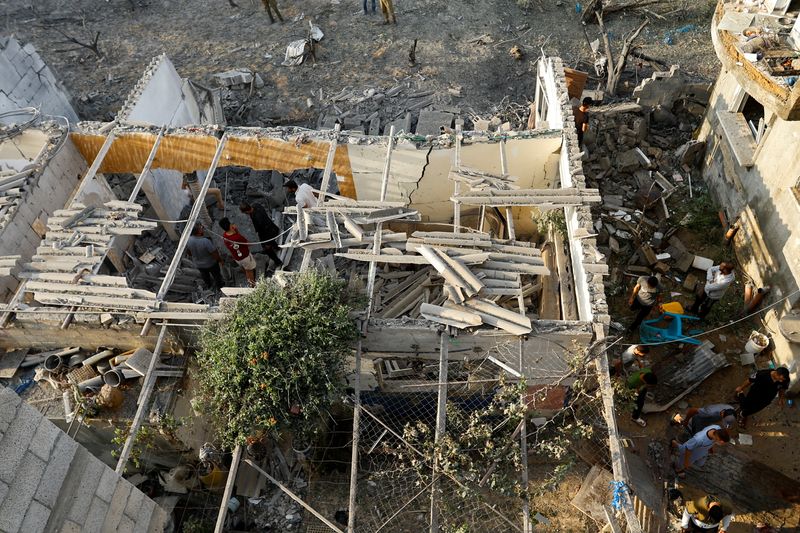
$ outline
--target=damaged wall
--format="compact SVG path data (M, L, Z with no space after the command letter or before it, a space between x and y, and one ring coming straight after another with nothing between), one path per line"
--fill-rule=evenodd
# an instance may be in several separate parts
M768 126L759 144L753 141L750 166L740 164L742 147L720 126L720 118L738 112L745 95L732 73L722 70L712 93L709 107L699 136L706 144L703 175L715 197L723 207L729 220L738 220L740 230L736 237L737 255L742 266L757 286L771 285L772 291L767 304L798 290L800 276L800 199L793 189L798 187L800 176L800 160L797 156L797 147L800 142L800 121L784 121L766 107L765 120ZM776 357L780 363L788 365L793 374L793 388L797 389L797 361L800 356L800 346L790 343L779 333L778 322L781 316L800 300L796 294L787 301L767 311L763 316L776 344ZM736 157L735 150L740 150L740 158Z
M65 117L72 125L78 121L78 117L73 108L68 93L30 43L23 46L13 36L4 39L0 38L0 112L14 110L26 107L37 107L44 115L60 116Z
M18 198L15 210L10 211L5 222L0 223L0 256L11 255L22 255L21 263L29 261L41 241L41 236L36 230L42 231L47 218L57 209L61 209L79 182L87 167L86 163L68 137L58 136L54 140L46 141L52 143L34 164L37 168L22 189L22 196ZM12 296L18 284L18 280L11 276L2 276L0 280L0 301L5 302ZM23 135L39 130L27 130ZM63 144L59 145L63 138Z

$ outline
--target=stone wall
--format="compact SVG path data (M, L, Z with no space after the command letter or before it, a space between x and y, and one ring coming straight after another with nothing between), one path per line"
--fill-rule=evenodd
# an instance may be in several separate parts
M163 532L168 519L167 513L135 487L93 456L33 408L25 403L10 389L3 387L0 391L0 508L0 531L11 533L37 533L45 531L82 532Z
M0 112L13 110L26 107L38 107L44 115L65 116L71 124L77 123L78 118L70 102L70 97L63 86L56 78L30 43L23 46L13 36L0 40Z

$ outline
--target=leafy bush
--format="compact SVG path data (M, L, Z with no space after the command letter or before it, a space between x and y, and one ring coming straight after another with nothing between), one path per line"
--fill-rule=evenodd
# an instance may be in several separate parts
M296 437L307 438L311 436L322 412L328 407L341 387L344 362L357 335L355 324L349 315L351 307L342 282L322 273L311 271L293 277L284 288L272 280L261 281L252 293L240 298L222 320L208 321L201 332L198 375L203 409L209 414L221 440L227 447L246 443L247 437L257 437L268 432L290 430Z

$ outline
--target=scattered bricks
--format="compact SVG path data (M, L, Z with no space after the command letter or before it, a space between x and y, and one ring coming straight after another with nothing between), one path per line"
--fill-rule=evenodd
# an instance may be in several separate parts
M682 286L687 290L693 293L695 292L697 284L699 280L693 273L689 273L686 278Z
M78 444L63 432L58 440L53 451L50 461L47 466L44 477L37 491L35 498L40 502L50 508L54 507L61 488L65 480L73 459L78 448Z
M666 274L670 269L669 265L661 261L658 261L653 267L654 270L662 274Z
M120 477L110 503L108 512L102 528L103 531L116 531L125 511L127 501L133 487L130 483Z
M651 266L655 265L658 261L657 257L654 251L651 246L647 244L643 244L640 249L642 254L643 258L647 264Z
M100 481L97 486L96 495L97 496L107 502L110 501L117 484L118 477L114 470L113 470L105 466Z
M20 531L23 532L39 532L44 531L52 510L36 501L32 501L23 521Z
M643 167L643 162L639 155L635 149L631 149L617 153L615 160L617 170L621 172L630 173Z
M694 255L690 253L685 253L680 259L676 261L676 268L681 271L685 273L689 271L692 266L694 259Z
M648 136L649 130L648 124L646 119L642 117L637 117L633 122L633 132L635 137L637 141L643 141Z
M38 418L34 418L27 416L17 416L9 426L0 443L0 480L12 486L12 493L15 489L12 483L15 479L15 476L18 472L18 468L23 459L38 426ZM27 406L23 404L20 408L20 415L23 413L22 408Z
M45 463L33 454L27 453L16 471L16 476L13 483L9 487L9 493L0 509L0 531L18 532L45 470Z
M422 136L426 136L430 135L437 136L441 133L440 127L451 128L453 123L454 115L450 113L438 111L420 111L416 130L416 134Z
M47 462L50 458L50 453L59 435L63 434L61 430L46 418L42 417L40 421L39 425L31 443L29 450L43 460Z
M101 532L108 510L108 504L98 498L93 498L89 511L86 516L86 520L82 528L82 531L87 533L94 532Z
M369 125L369 129L368 134L372 136L376 136L380 135L380 116L375 116L370 120Z

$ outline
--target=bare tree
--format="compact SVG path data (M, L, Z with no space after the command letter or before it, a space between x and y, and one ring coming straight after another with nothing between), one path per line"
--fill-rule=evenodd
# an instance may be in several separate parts
M58 44L67 45L71 44L76 45L75 47L56 50L58 52L67 52L79 50L83 48L89 49L95 54L98 59L103 59L103 55L99 48L99 37L101 33L100 31L95 32L92 38L92 32L86 28L85 18L82 21L82 27L89 40L84 42L64 31L54 26L49 26L49 28L54 30L63 36L65 40L58 43Z
M628 56L630 54L633 43L647 24L649 24L649 19L645 18L643 22L632 32L626 36L623 41L623 46L616 60L614 60L609 37L604 25L602 11L597 11L596 15L601 33L603 45L607 61L607 79L606 92L612 96L616 95L617 86L619 82L621 75L625 68Z

